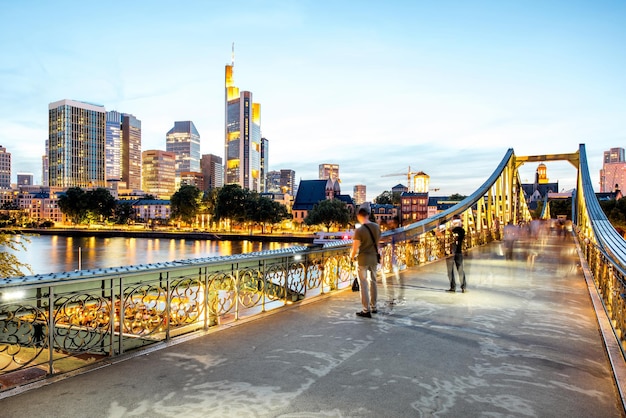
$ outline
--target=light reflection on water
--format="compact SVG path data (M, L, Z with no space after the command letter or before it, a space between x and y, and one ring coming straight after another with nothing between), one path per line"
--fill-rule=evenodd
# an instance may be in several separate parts
M42 274L69 271L78 269L78 260L79 246L81 249L82 269L90 269L152 263L193 258L227 255L277 249L295 245L287 243L265 243L246 241L218 241L159 238L128 238L124 237L108 238L85 237L41 236L30 236L30 243L26 243L27 252L21 251L16 254L21 262L30 264L34 274Z

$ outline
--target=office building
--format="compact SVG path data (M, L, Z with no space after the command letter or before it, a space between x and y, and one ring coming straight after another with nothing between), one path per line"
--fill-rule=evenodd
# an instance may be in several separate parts
M17 173L17 186L33 186L34 184L34 174L30 173Z
M49 141L47 138L45 141L45 153L42 157L42 184L45 188L49 186L49 176L48 151L49 149L48 145Z
M234 68L234 58L230 65L225 65L225 180L225 184L238 184L244 188L259 192L262 192L261 165L261 135L260 104L253 102L252 91L240 91L234 84L233 72Z
M295 197L296 189L296 184L295 171L290 169L280 169L280 191L283 193L288 194Z
M266 192L269 193L277 193L275 194L281 193L281 172L276 170L268 172L266 176Z
M131 190L140 190L142 186L141 180L142 176L141 143L141 121L131 114L122 114L121 127L122 134L121 137L121 180L125 183L127 188ZM198 155L199 153L199 136L198 138Z
M103 106L96 105L66 99L49 104L49 136L48 153L49 187L105 187L105 149L106 137L105 133L106 121L106 112Z
M205 186L204 176L203 176L202 172L183 172L180 176L180 182L181 186L184 185L188 185L197 187L200 191L204 191L206 189Z
M623 148L612 148L604 153L603 167L600 171L600 191L603 193L608 193L613 192L618 189L623 189L626 185L626 163L625 152Z
M334 181L340 180L339 173L339 164L332 164L326 163L319 165L319 180L326 180L330 178Z
M166 151L173 152L176 156L176 174L179 179L182 172L200 172L200 135L192 121L176 121L173 128L167 132L166 139Z
M267 189L266 179L266 175L268 171L269 161L269 140L265 138L261 138L261 150L260 171L261 191L265 192Z
M366 202L366 185L355 185L353 191L353 197L356 205L359 206Z
M201 160L201 169L204 179L204 190L206 191L217 188L221 188L223 185L223 175L224 175L222 162L222 158L219 156L211 154L203 154Z
M159 199L169 199L172 194L176 191L176 153L159 150L147 150L142 153L143 179L142 189L145 193L153 195Z
M122 177L121 171L122 163L121 164L122 140L121 131L122 117L121 113L113 110L106 113L105 154L105 180L108 182L114 181L115 182L120 181Z
M0 145L0 189L11 189L11 153L7 152L7 149Z

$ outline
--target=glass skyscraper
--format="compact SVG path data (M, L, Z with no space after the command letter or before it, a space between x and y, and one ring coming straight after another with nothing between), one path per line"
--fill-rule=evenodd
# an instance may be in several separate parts
M103 106L65 99L49 104L49 128L48 155L49 187L106 187L105 174L106 112Z
M108 111L106 114L106 133L105 156L106 160L105 167L106 172L105 177L106 181L121 181L121 143L122 141L121 134L122 114L116 111Z
M261 143L260 104L253 102L252 93L248 91L240 91L234 84L233 74L234 66L234 60L230 65L226 65L225 70L225 184L238 184L243 187L261 193L263 185L261 174Z
M140 190L142 186L142 171L141 138L141 121L131 114L122 114L122 122L121 127L122 131L121 168L122 181L126 183L128 189L135 190ZM199 141L198 143L198 151L199 149Z
M166 134L166 151L173 152L176 156L176 175L179 179L182 172L200 172L200 136L193 122L189 121L177 121L172 129Z
M0 189L11 189L11 154L7 150L7 149L0 145Z

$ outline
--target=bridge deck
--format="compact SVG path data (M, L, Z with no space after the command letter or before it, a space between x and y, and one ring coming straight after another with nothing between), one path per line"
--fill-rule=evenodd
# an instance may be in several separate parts
M496 255L497 244L474 250L466 260L470 293L446 294L447 282L444 263L439 262L405 272L403 288L379 286L381 302L403 290L404 303L383 307L373 319L357 319L358 296L348 291L317 302L304 304L245 323L0 401L2 417L163 416L167 417L252 416L326 417L457 416L622 416L622 412L587 291L571 240L550 239L543 248L533 247L537 254L533 266L527 260L527 248L519 247L512 262Z

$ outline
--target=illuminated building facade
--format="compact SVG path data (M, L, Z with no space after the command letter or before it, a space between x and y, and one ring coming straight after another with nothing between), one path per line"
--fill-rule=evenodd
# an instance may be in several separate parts
M612 148L604 153L603 167L600 171L600 180L601 192L606 193L613 192L618 189L623 189L626 185L626 161L624 148Z
M180 181L181 185L189 185L197 187L199 190L204 191L205 189L205 181L202 172L183 172L180 176Z
M115 111L108 111L106 114L106 124L105 163L105 181L121 181L121 151L122 147L121 145L122 139L121 135L122 113Z
M339 171L339 164L332 164L326 163L319 165L319 180L326 180L330 178L334 181L340 180Z
M353 194L354 200L356 205L359 206L366 202L366 185L355 185L353 189Z
M49 104L49 137L48 149L49 187L106 187L105 174L106 112L103 106L96 105L66 99Z
M225 180L225 184L238 184L242 187L261 193L263 185L261 174L261 138L260 103L254 103L251 91L240 91L234 84L233 73L234 61L225 67Z
M428 193L418 192L404 192L401 196L401 215L402 225L406 225L428 218L428 210L429 198Z
M200 172L200 136L193 122L189 121L176 121L173 128L166 134L166 151L173 152L176 156L176 174L179 179L182 172Z
M211 154L203 154L201 160L201 169L204 179L204 190L206 191L217 188L221 188L223 185L223 178L224 174L223 169L222 158L219 156Z
M143 175L143 189L147 194L151 194L160 199L169 199L172 194L176 191L176 153L159 150L147 150L142 153Z
M0 145L0 189L11 189L11 154L7 150L7 149Z
M142 175L141 146L141 121L131 114L123 114L121 127L122 131L121 168L121 180L126 183L128 189L135 190L140 190L142 185L141 179Z

